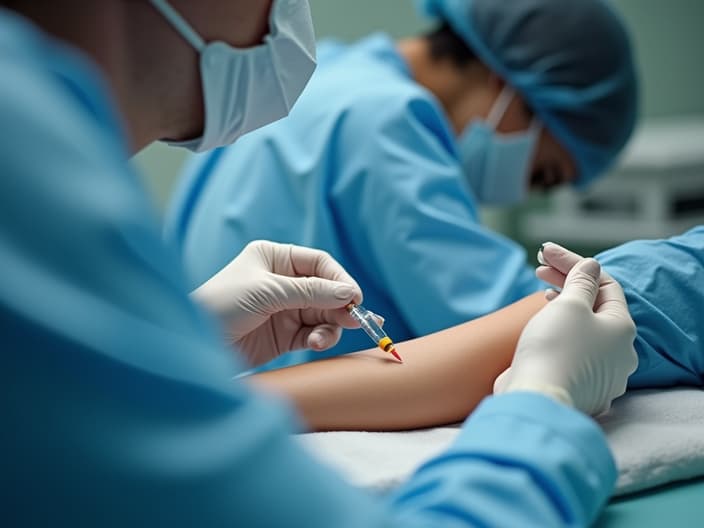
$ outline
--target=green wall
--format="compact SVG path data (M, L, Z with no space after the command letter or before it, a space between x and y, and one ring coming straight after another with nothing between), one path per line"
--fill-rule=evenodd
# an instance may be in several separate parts
M633 34L642 85L642 114L646 117L697 113L704 114L704 69L701 64L704 51L704 0L613 0L614 5L622 12ZM310 0L318 37L333 36L350 40L376 30L385 30L396 37L418 33L427 24L415 15L412 0ZM146 183L161 206L166 202L184 155L180 150L155 145L142 152L135 161L145 174ZM502 228L501 215L495 219L497 228Z
M309 0L315 23L316 34L319 38L333 36L347 40L351 40L375 31L384 31L395 37L400 37L421 31L427 25L427 21L422 20L416 13L413 0Z
M613 5L622 13L631 30L638 58L643 89L642 110L645 117L679 114L704 113L704 69L701 65L704 48L704 0L612 0ZM333 35L348 40L353 39L375 30L384 30L397 37L416 33L428 24L417 17L411 0L311 0L317 35L321 37Z
M690 114L704 114L704 69L701 64L704 51L704 2L700 0L614 0L614 4L622 11L632 31L639 63L642 85L643 105L642 109L644 117Z

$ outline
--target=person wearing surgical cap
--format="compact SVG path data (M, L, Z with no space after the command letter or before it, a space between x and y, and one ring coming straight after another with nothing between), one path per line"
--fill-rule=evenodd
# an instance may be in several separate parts
M375 34L349 45L327 40L318 45L318 69L288 117L252 133L231 146L194 157L188 164L167 215L166 236L182 254L193 288L220 269L252 239L266 239L320 248L332 254L360 283L367 307L384 316L387 334L402 341L485 315L545 287L527 265L524 251L517 244L481 224L479 206L520 203L531 189L542 189L564 184L585 187L609 169L630 137L636 121L638 94L633 52L626 26L606 1L598 0L428 0L418 3L421 12L435 19L435 27L424 35L395 42L386 34ZM363 332L346 332L338 346L326 353L304 351L276 359L275 367L367 347Z
M311 455L292 435L304 426L288 400L264 392L240 375L256 364L306 344L319 349L332 345L353 321L345 308L363 297L358 285L330 255L318 250L264 241L253 243L196 291L189 288L177 254L163 243L157 214L129 158L134 152L159 139L198 151L229 144L250 131L288 113L315 69L315 42L308 0L233 0L65 1L0 0L0 221L0 309L2 413L0 527L84 526L105 528L135 526L281 528L541 526L586 526L594 521L613 490L618 471L604 434L588 415L598 413L625 391L628 375L636 369L635 329L619 284L600 279L600 266L594 259L580 259L564 280L560 297L546 306L540 293L529 298L499 331L483 333L504 343L493 358L517 351L496 395L488 396L488 383L466 382L487 396L478 408L466 406L462 418L473 413L452 445L428 461L394 493L381 496L357 488ZM425 337L414 345L435 351L454 338L461 359L476 357L463 344L480 345L471 328ZM421 364L407 356L407 363L369 362L394 369L395 379L413 379ZM281 188L290 202L326 199L301 185ZM313 167L296 144L296 168ZM373 114L366 116L373 128L381 125ZM263 209L271 189L261 188Z

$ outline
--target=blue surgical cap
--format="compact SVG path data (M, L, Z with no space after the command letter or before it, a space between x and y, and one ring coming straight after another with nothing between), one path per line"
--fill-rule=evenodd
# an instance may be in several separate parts
M638 102L636 74L629 36L622 20L604 0L418 0L418 6L424 14L447 22L486 66L519 92L544 125L574 158L578 171L576 184L581 187L591 182L611 165L631 135L635 125Z

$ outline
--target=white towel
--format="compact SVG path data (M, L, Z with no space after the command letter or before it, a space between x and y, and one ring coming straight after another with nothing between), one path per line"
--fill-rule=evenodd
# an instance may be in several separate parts
M704 391L690 388L680 388L667 390L642 390L629 393L615 402L612 411L598 419L607 436L619 469L616 494L624 494L643 490L670 482L692 478L704 475Z
M619 475L615 494L619 495L643 490L667 483L704 475L704 390L679 388L667 390L648 390L634 391L615 401L611 411L598 419L606 434L619 469ZM304 446L318 458L336 468L353 484L379 492L389 491L407 479L419 465L448 447L457 435L458 427L442 427L406 432L332 432L297 435Z

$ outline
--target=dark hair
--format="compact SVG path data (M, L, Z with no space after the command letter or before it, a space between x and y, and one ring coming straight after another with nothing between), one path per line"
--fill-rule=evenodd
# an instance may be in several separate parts
M454 65L461 68L478 59L477 57L465 42L452 28L448 23L444 22L442 24L423 36L427 40L431 57L435 60L443 60L448 59L452 61Z

